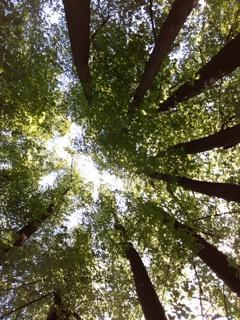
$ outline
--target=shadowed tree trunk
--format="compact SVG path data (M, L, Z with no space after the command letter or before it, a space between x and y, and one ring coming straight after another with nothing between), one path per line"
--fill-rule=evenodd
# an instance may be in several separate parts
M63 0L64 8L67 24L68 31L70 40L73 58L74 64L76 68L78 76L80 80L86 98L89 103L92 99L91 84L91 80L89 66L90 37L90 0Z
M188 100L188 99L197 95L205 89L214 83L218 80L228 75L240 66L239 51L240 53L240 33L236 37L229 42L204 66L198 71L197 75L197 79L193 79L187 82L178 88L167 100L160 104L158 110L159 112L166 111L174 107L177 103Z
M213 245L208 242L201 236L195 232L193 228L187 226L179 222L172 217L171 217L166 213L164 213L165 222L174 221L174 228L177 230L181 229L192 237L193 243L191 244L191 248L194 252L223 282L234 292L240 297L240 269L232 264L226 255L220 251Z
M81 320L81 318L76 312L72 312L65 307L62 300L61 292L60 290L56 290L53 294L54 294L54 304L50 309L47 318L47 320L68 320L73 318L71 317L73 317L78 320Z
M171 49L172 45L188 16L192 10L197 1L195 0L176 0L173 4L169 14L162 26L158 36L156 40L155 45L151 54L149 60L146 65L144 73L141 79L138 87L135 93L132 104L130 105L128 113L130 114L135 112L140 104L141 104L146 93L151 87L154 79L161 67L164 60L169 53Z
M14 236L14 239L10 246L5 246L1 248L0 249L0 263L4 261L6 258L6 254L10 252L13 249L17 247L22 247L25 243L34 233L38 231L40 227L44 224L45 221L55 213L56 209L56 205L52 202L51 202L44 213L42 214L40 218L32 220L27 224L16 232ZM63 192L62 197L69 191L69 188ZM65 198L60 199L63 201L64 199Z
M222 183L212 182L193 180L188 178L177 176L173 176L168 174L154 173L145 173L150 177L157 180L161 180L170 183L174 183L187 189L193 191L205 194L209 196L217 197L230 201L240 202L240 186L235 184L227 183Z
M240 143L240 125L234 125L236 126L230 128L224 129L218 132L211 135L188 142L178 144L174 146L170 147L170 150L183 150L184 153L188 154L192 154L206 151L214 149L214 148L227 147L235 146L236 144Z
M146 320L167 320L163 307L159 299L152 283L149 277L146 269L138 253L135 249L131 243L127 243L127 247L125 250L126 256L130 263L131 268L132 272L138 297L140 303Z
M62 320L62 319L66 320L70 319L71 313L64 309L61 295L60 290L56 290L53 294L54 294L54 305L51 307L47 317L47 320Z

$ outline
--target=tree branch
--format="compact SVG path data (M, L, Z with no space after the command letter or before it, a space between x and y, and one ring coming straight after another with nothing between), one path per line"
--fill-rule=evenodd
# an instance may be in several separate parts
M21 306L11 310L7 312L1 316L0 315L0 319L2 319L7 316L15 312L28 306L45 298L53 294L52 292L49 293L44 295L39 297L40 298L37 298Z

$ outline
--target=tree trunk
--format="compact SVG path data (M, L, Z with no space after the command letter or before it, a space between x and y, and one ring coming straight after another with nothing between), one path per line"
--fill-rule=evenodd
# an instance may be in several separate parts
M149 277L145 267L137 251L136 251L131 243L127 243L126 256L128 260L129 260L133 275L137 293L138 297L140 303L146 320L167 320L163 307L157 295L153 285Z
M76 68L78 76L82 85L85 96L88 102L91 102L92 98L91 85L91 80L89 66L90 37L90 0L63 0L64 8L67 24L68 31L70 40L74 64Z
M148 176L154 179L161 180L170 183L174 183L187 189L193 191L205 194L209 196L217 197L230 201L240 202L240 186L235 184L227 183L222 183L210 182L194 180L188 178L177 176L173 176L168 174L154 173L147 173Z
M167 100L160 104L158 110L159 112L166 111L174 107L177 103L188 100L190 98L200 93L207 87L208 87L223 77L228 75L240 66L239 51L240 53L240 34L239 34L228 43L204 66L198 71L197 75L198 79L193 79L187 82L178 88Z
M138 87L136 91L131 105L128 112L129 114L135 112L140 104L141 104L146 93L151 87L154 79L161 67L164 60L169 53L171 49L172 45L188 16L197 2L196 0L175 0L167 18L163 24L156 40L155 45L151 54L149 60L146 65L144 73L141 79Z
M22 247L25 243L40 227L49 217L53 215L56 208L54 202L51 202L46 210L47 211L43 214L42 214L40 218L36 219L35 219L31 221L19 230L18 230L14 236L14 240L11 244L10 246L5 246L1 248L0 249L0 263L4 261L6 258L6 254L10 252L13 249L17 247ZM63 192L62 197L68 192L70 188L68 188ZM64 199L65 198L60 199L63 201Z
M188 142L178 144L172 147L170 147L170 149L177 150L183 150L184 153L189 154L193 154L210 150L215 149L213 148L228 147L234 146L239 143L240 143L240 125L235 125L234 127L228 128L220 131L211 135Z
M186 226L180 223L174 219L174 226L176 230L180 229L184 230L187 234L191 234L193 240L193 244L192 248L196 254L228 287L240 297L240 270L237 266L233 266L226 255L220 251L213 245L208 242L194 231L193 228ZM168 219L173 219L172 217Z
M56 290L54 293L54 304L51 308L48 314L47 319L48 320L66 320L70 319L72 313L67 310L64 308L61 295L60 290Z
M76 312L72 312L67 308L64 305L62 299L61 291L59 289L55 291L54 292L54 304L50 309L47 318L47 320L68 320L73 318L71 317L73 317L78 320L81 320L81 318Z

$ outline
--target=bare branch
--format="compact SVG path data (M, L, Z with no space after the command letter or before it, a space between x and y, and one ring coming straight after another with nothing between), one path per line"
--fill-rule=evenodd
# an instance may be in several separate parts
M46 294L35 299L23 305L21 305L21 306L11 310L1 316L0 319L2 319L7 316L21 309L25 308L30 305L34 304L34 303L39 301L53 294L52 293L51 291L50 293Z

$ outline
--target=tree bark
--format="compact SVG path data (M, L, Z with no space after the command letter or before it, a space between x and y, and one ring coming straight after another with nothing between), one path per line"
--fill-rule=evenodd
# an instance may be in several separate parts
M159 299L152 283L149 277L146 269L138 253L130 242L127 244L126 255L127 259L129 260L133 276L138 297L140 303L146 320L167 320L163 307Z
M155 45L148 61L145 68L144 73L137 88L134 96L133 101L129 108L128 112L129 114L134 113L142 102L145 94L151 87L154 79L161 67L164 60L169 53L171 49L173 43L187 18L194 7L197 1L195 0L175 0L167 18L163 24L156 40Z
M238 266L233 266L227 256L216 248L216 247L208 242L201 236L195 232L193 228L184 225L179 222L172 217L168 219L174 219L174 226L176 230L180 229L184 230L187 234L191 234L193 241L192 248L197 256L217 275L228 287L240 297L240 270Z
M89 65L90 38L90 0L63 0L64 7L70 41L74 64L76 68L78 76L80 80L86 98L89 103L92 99L91 85L91 81Z
M190 141L190 142L181 143L174 146L170 147L170 149L175 150L183 150L184 153L189 154L193 154L202 152L214 149L214 148L227 147L231 147L237 145L240 141L240 126L239 124L230 128L224 129L220 131L209 136Z
M240 185L233 184L229 183L222 183L202 181L194 180L184 177L177 176L173 176L168 174L154 173L147 173L148 176L154 179L161 180L170 183L175 183L180 186L186 189L197 192L202 193L207 195L224 199L230 201L240 202Z
M213 84L218 80L228 75L240 66L239 51L240 53L240 33L236 37L229 42L204 66L199 70L195 79L192 79L181 86L165 101L161 103L158 109L158 112L166 111L176 106L176 104L187 100L190 98L195 96L202 92L203 90Z

